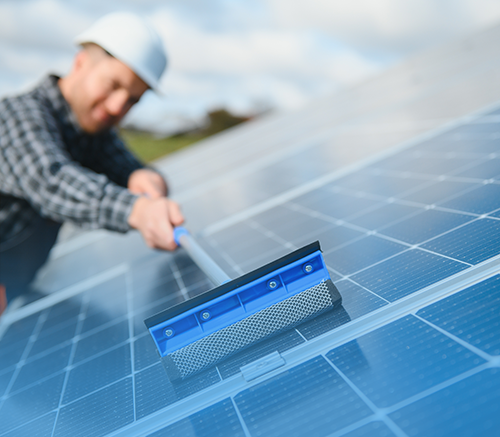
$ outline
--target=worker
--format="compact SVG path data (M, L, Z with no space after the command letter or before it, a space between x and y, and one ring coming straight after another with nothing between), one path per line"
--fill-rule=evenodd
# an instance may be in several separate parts
M146 243L153 248L172 250L176 248L172 228L183 223L183 217L178 205L167 197L169 188L159 172L145 166L123 145L114 128L148 89L158 90L159 80L166 66L166 56L160 37L145 20L131 13L116 12L103 17L75 39L81 50L76 54L70 72L64 77L48 75L30 92L6 98L0 102L0 311L15 297L30 290L30 285L40 267L45 263L63 222L68 221L90 229L101 228L123 233L133 229L140 231Z

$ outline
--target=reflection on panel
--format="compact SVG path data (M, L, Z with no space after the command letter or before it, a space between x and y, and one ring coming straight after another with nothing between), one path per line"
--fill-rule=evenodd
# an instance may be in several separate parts
M456 277L463 278L482 267L497 266L500 249L500 170L498 166L500 119L486 114L404 147L345 172L335 174L335 152L319 153L333 147L326 141L315 142L287 154L286 149L253 172L245 167L238 184L221 187L207 180L209 196L197 205L199 215L227 216L217 206L239 214L199 232L200 243L233 278L239 276L315 240L320 240L327 267L343 298L343 306L253 346L184 381L170 381L161 364L155 346L143 322L148 317L211 288L209 281L181 249L174 254L148 250L137 235L103 237L53 260L41 284L61 299L45 307L41 299L31 314L6 326L0 341L0 436L28 435L89 437L123 433L155 436L283 436L385 436L447 434L494 435L498 428L500 329L499 276L492 276L429 305L417 306L423 292ZM284 364L252 381L245 381L240 368L277 352ZM390 312L411 298L416 302L414 309L397 316ZM221 162L219 168L228 170L232 164Z

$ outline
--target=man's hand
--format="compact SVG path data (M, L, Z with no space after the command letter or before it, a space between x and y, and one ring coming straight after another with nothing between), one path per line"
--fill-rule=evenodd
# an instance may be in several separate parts
M128 180L128 185L127 187L132 194L145 195L153 199L167 196L168 192L168 188L166 182L160 174L150 169L140 169L131 173Z
M165 197L152 198L144 197L139 197L135 203L129 217L128 222L131 227L140 231L147 245L153 248L167 250L174 250L177 246L173 236L173 227L180 225L185 221L179 207L176 203Z

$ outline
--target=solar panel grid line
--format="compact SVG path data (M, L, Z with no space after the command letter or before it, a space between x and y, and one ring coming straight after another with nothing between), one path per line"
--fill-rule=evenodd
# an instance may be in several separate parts
M135 348L134 346L135 332L133 324L134 316L133 293L133 283L130 271L127 271L125 275L126 294L127 306L128 327L129 331L129 337L128 341L129 345L130 356L131 374L136 375L135 362ZM135 422L137 419L137 411L136 404L137 406L136 395L136 381L134 376L131 379L132 383L133 409L133 421Z
M136 378L140 373L141 370L154 368L154 364L144 368L135 370L135 351L133 343L138 337L134 331L132 319L138 314L132 306L132 287L128 271L125 274L127 298L127 308L126 315L108 321L108 323L82 333L83 323L87 323L84 318L80 318L77 320L81 323L79 332L75 335L72 347L72 361L75 358L77 349L81 345L83 340L88 340L93 335L108 327L112 327L115 322L123 322L127 327L127 335L123 345L128 346L132 363L131 371L118 381L121 382L130 382L132 389L132 394L133 398L132 403L132 409L133 413L132 422L128 425L124 425L130 429L139 429L142 424L149 423L146 416L143 423L141 420L137 421L137 403L135 386L136 382ZM467 263L467 265L472 266L467 270L445 279L422 290L422 292L429 290L429 294L422 293L419 291L415 293L415 295L412 308L418 307L423 302L431 301L436 298L442 298L439 296L446 296L446 292L442 291L447 287L449 287L448 294L453 295L458 290L452 291L453 284L466 282L467 283L474 283L474 277L479 277L483 278L488 276L492 271L498 272L499 256L495 257L490 257L490 259L479 264ZM65 404L64 401L64 392L68 390L68 381L71 376L70 373L79 366L82 366L93 361L97 357L103 356L111 349L106 349L90 356L84 354L78 362L77 364L73 363L66 368L64 376L65 380L62 391L59 394L59 405L57 410L52 410L45 414L47 417L57 411L58 418L63 408L71 404L76 404L76 400L84 399L85 397L90 398L89 394ZM288 239L280 235L280 231L271 227L268 229L263 226L257 221L255 221L254 216L250 216L245 219L254 230L260 231L264 238L272 240L276 242L280 245L280 248L285 248L286 245L295 247L295 239ZM202 282L192 283L190 284L187 276L190 276L189 270L182 266L174 259L175 268L178 274L175 279L179 285L181 294L186 298L192 293L198 293L202 287ZM300 363L314 355L310 354L319 351L324 354L326 350L326 340L323 349L319 348L316 349L308 344L317 340L314 339L306 341L306 345L284 352L284 356L291 357L287 369L292 369L292 364ZM406 305L406 311L411 306L409 296L408 299L404 298L397 300L382 308L387 308L386 312L380 311L376 313L373 312L374 318L377 314L380 318L381 315L387 317L387 320L400 314L407 314L402 310L403 306L399 307L396 304L403 301ZM356 319L352 322L345 325L335 332L336 335L338 332L346 334L347 328L352 326L362 332L366 332L361 330L362 325L361 321L370 320L361 315L361 318ZM225 381L216 387L208 388L198 393L205 393L209 398L207 405L213 404L214 395L220 387L222 392ZM375 266L390 259L396 258L399 254L408 252L412 249L414 249L419 246L407 243L408 249L398 253L375 264L372 264L366 267L363 271ZM448 259L458 261L464 263L463 261L457 260L452 256L440 254L429 249L425 248L425 250L420 250L430 254L434 253L442 258L448 257ZM101 385L98 389L91 392L93 394L98 392L104 388L105 390L113 386L115 383L110 383L106 385ZM22 367L31 360L30 353L28 351L25 361L19 361L18 364ZM458 228L454 228L444 233L425 241L429 241L455 231ZM400 244L398 239L390 236L386 236L385 240ZM478 223L486 218L485 214L477 216L476 214L477 219L472 221ZM367 333L373 332L379 326L374 323L373 326L367 328ZM239 410L234 399L235 393L239 393L233 391L231 399L234 405L239 414ZM40 335L42 329L44 328L45 322L42 323L39 318L38 323L41 324L37 336ZM314 218L318 218L317 212L312 210L308 217ZM329 347L335 343L331 341L334 337L333 333L328 337ZM263 380L269 379L273 375L278 376L279 372L267 375ZM447 179L447 173L444 175L437 176L438 180ZM34 344L38 337L32 337L33 342L29 351L33 350ZM345 222L341 220L337 220L335 224L344 226ZM372 293L370 287L363 286L364 283L359 286ZM377 235L373 230L368 230L367 233L372 236ZM303 191L306 185L301 185L300 185L295 193L299 192L301 188ZM354 284L357 283L351 279L349 274L346 276L340 276L344 278L349 277L350 282ZM278 204L275 205L262 211L269 211L277 206ZM170 407L165 407L167 408L160 410L164 412L171 411ZM319 178L312 182L322 181L327 180L324 178ZM372 174L369 169L364 168L363 172ZM286 209L289 205L283 202L278 205L284 205ZM14 386L15 382L12 380L9 390ZM88 299L85 304L87 311L89 307ZM243 386L246 390L248 385L240 386L239 390L241 391ZM451 211L458 213L461 210L452 209ZM271 253L263 253L262 256L269 256ZM296 331L305 339L306 338L300 331ZM197 395L195 395L185 399L194 399ZM4 398L8 399L9 394L4 394ZM117 430L115 434L116 435L120 434L121 430ZM322 185L318 185L316 188L325 186L326 182ZM232 265L239 266L235 260ZM421 179L424 180L434 181L436 179ZM464 228L469 224L460 226L460 228ZM231 377L229 377L227 381L232 382ZM219 377L222 377L218 368ZM309 188L314 185L307 185L308 189ZM420 156L428 156L421 153ZM382 195L380 199L386 199ZM276 200L277 196L270 200ZM51 307L45 307L46 311ZM472 133L467 135L473 137ZM57 428L57 421L54 422ZM391 301L383 298L387 302ZM46 318L48 313L44 313ZM177 281L180 277L181 282ZM121 347L122 343L116 348ZM384 174L383 172L379 172L379 174ZM183 278L187 280L186 284ZM432 293L438 293L434 296ZM287 191L289 195L291 191ZM83 312L83 304L81 310ZM331 174L326 176L331 177ZM314 188L308 191L311 192ZM320 336L319 339L324 338ZM48 380L46 377L44 381ZM408 314L412 314L410 311ZM369 319L373 321L375 319ZM38 418L32 420L38 420Z
M20 358L17 365L16 365L14 373L11 378L9 383L6 388L4 394L0 399L0 410L7 399L10 391L20 371L28 356L30 351L34 344L43 324L47 317L47 313L45 310L38 318L35 326L32 332Z
M497 367L500 363L497 357L491 355L474 346L474 345L469 342L467 342L460 338L445 330L422 317L417 314L416 310L412 315L430 326L434 329L440 332L450 338L457 343L468 349L485 360L488 366L497 365Z
M227 398L229 392L231 392L230 386L234 384L234 380L225 380L224 383L226 390L217 390L215 391L210 388L203 389L188 397L181 399L174 403L168 406L158 410L128 425L107 434L108 437L113 437L117 436L124 437L130 437L145 436L164 428L190 416L191 415Z
M420 245L446 234L461 227L459 226L422 242L418 244L410 244L406 242L383 234L383 232L369 230L356 225L351 225L343 219L340 223L336 220L332 220L332 223L341 224L349 228L363 232L365 236L361 236L347 242L336 247L334 250L340 249L361 240L366 236L376 236L380 238L406 246L407 250L417 248L417 247L424 251L438 255L461 263L464 261L457 260L451 257L438 253L433 252L430 250L420 247ZM371 267L397 256L402 252L398 252L386 258L381 259L375 263L364 268L353 272L348 275L345 275L336 269L334 265L329 265L328 267L343 278L347 278L353 275L361 272ZM324 250L324 254L327 255L333 251L328 250ZM471 267L472 264L468 263L464 263ZM406 220L408 217L402 220Z
M404 244L411 249L419 246L416 244L411 245L405 242L398 240L376 233L362 229L365 232L369 235L378 235L383 238ZM333 265L329 265L330 269L337 273L341 276L344 277L341 272L337 271ZM271 231L263 231L269 236L273 234ZM377 264L384 261L385 259L383 259L378 262L367 267L367 268ZM424 248L422 250L427 251L425 252L434 253ZM421 244L425 243L426 241L433 240L431 239L422 241ZM448 257L444 255L445 258L453 259L455 258ZM437 235L445 235L447 232ZM435 254L439 256L444 256L441 254ZM472 264L468 263L466 264L469 266ZM357 273L356 271L351 274ZM389 259L392 257L390 257L386 259ZM397 256L398 254L393 255ZM359 270L361 271L365 269ZM328 251L325 252L328 253ZM458 261L461 262L463 261Z
M235 401L234 396L232 396L231 399L232 404L235 411L240 422L240 424L246 437L252 437L251 433L250 432L244 419L243 418L239 408L236 402Z
M262 138L258 141L250 141L244 137L238 140L240 146L239 150L244 151L236 157L242 164L234 163L218 173L217 175L211 177L202 184L191 184L195 186L181 191L178 195L178 200L184 202L202 195L215 187L229 183L235 178L239 178L253 174L274 164L278 164L287 158L303 151L309 150L316 144L328 141L331 137L333 133L337 131L336 127L330 127L318 129L311 135L310 131L304 138L296 133L291 133L289 138L283 138L283 135L278 135L275 140L269 141L268 137ZM204 168L210 168L212 164L222 161L226 162L227 158L223 159L217 156L209 156L202 164ZM251 159L253 155L257 155L257 158ZM244 147L245 143L248 143L248 147Z
M171 267L172 269L173 275L179 287L180 292L185 300L189 300L189 296L181 274L174 259L174 262Z
M261 226L259 223L253 220L248 220L249 225L253 228L263 233L267 237L275 241L280 244L285 248L292 251L298 249L297 246L282 238L274 232Z
M387 199L380 196L372 195L363 193L364 195L364 197L377 199L386 201ZM417 202L408 202L403 199L398 201L402 203L405 202L407 202L407 204L412 205L422 205ZM357 195L361 194L360 192L356 192ZM277 202L277 204L284 203L282 202ZM442 178L437 178L438 180L442 180ZM297 197L298 196L293 196L292 199L295 197ZM256 212L259 213L263 211L261 211ZM271 206L269 205L269 207L273 207ZM251 214L254 215L256 214Z
M325 355L327 354L322 354L323 358L330 364L345 382L363 401L373 412L373 415L378 419L384 422L393 433L398 437L407 437L407 434L402 431L388 416L383 409L376 406L351 380ZM345 433L347 430L341 430L340 433Z
M330 220L331 222L339 225L343 225L362 232L368 233L368 235L373 235L373 230L370 230L357 225L349 224L349 217L346 218L340 221L333 221L330 217L325 215L321 213L315 212L313 216L320 217L326 220ZM426 210L433 209L439 211L449 212L454 213L466 215L470 215L471 217L484 218L486 215L480 215L472 213L466 211L456 210L448 208L444 208L437 206L430 205L426 205L424 209ZM407 220L413 216L418 215L420 211L417 211L413 214L405 217L395 221L391 223L391 226L399 222ZM383 231L384 227L380 228L382 229L376 231L376 234L383 238L393 239L387 235L383 235ZM311 217L313 211L305 207L298 205L297 208L302 210L305 213L311 213ZM408 244L403 241L395 239L392 240L404 244ZM424 240L418 244L422 244L429 240ZM396 201L390 203L404 203L402 202ZM353 217L356 217L356 213ZM465 224L460 226L465 226L466 222ZM450 229L448 232L454 229Z
M212 401L221 400L227 396L233 396L242 390L278 375L287 369L292 368L313 356L326 353L327 351L346 343L402 317L441 299L447 296L452 295L499 272L500 258L472 268L466 272L442 281L392 304L340 327L334 332L329 332L311 340L306 344L283 353L287 363L285 368L271 372L264 377L259 378L250 384L242 382L238 375L226 379L221 382L217 391L211 393ZM167 423L172 423L199 410L204 407L199 406L194 409L189 408L185 410L180 409L180 416L176 416L174 412L179 411L180 404L178 402L160 411L174 415L176 419ZM180 402L189 401L189 407L197 405L198 397L202 397L207 389L202 392L198 392ZM149 423L146 417L143 423ZM386 312L387 317L380 317ZM113 435L123 435L119 432ZM134 435L125 433L124 435Z
M68 366L67 369L69 371L73 368L72 366ZM85 318L80 317L80 320L84 320ZM81 362L78 364L82 364L85 360ZM78 337L75 337L75 341L77 338ZM101 354L96 354L99 355ZM96 357L95 355L94 358Z
M43 325L47 318L48 311L44 311L38 316L36 324L20 359L5 391L4 396L0 398L0 409L2 409L11 395L16 396L17 392L10 392L25 364L31 348L32 348ZM17 425L10 423L10 425L7 420L7 430L14 430L23 424ZM42 381L49 381L54 376L50 374L50 376L43 378ZM39 418L32 419L25 417L25 422L30 422ZM30 385L27 386L29 389ZM23 388L20 392L24 390Z
M384 409L385 414L389 415L418 401L447 388L470 377L478 374L487 369L491 368L491 364L483 364L464 372L443 382L439 383L432 387L422 391L398 403Z
M215 240L207 238L207 241L214 250L221 255L221 256L230 267L240 276L244 274L244 272L237 263L235 263L233 259L223 250L222 249Z
M351 424L340 430L332 433L326 437L338 437L345 436L352 437L348 434L353 433L357 437L356 431L358 431L364 427L369 427L375 424L383 424L382 426L387 425L376 416L370 416L352 424ZM391 429L389 433L385 433L380 435L380 437L391 437L395 435ZM370 437L373 435L370 431L368 434L362 434L362 437ZM407 434L403 434L404 437L407 437ZM388 427L385 429L389 429Z
M103 272L95 275L78 283L69 286L61 290L51 293L44 297L22 307L11 313L3 315L0 319L0 341L7 327L13 323L38 312L42 311L81 293L95 286L124 274L129 268L126 263L122 263Z
M385 171L378 174L380 175L384 175L396 178L412 178L423 181L421 186L416 187L412 192L417 191L431 185L436 182L448 181L449 182L459 182L474 184L495 183L495 179L488 179L467 177L450 174L435 176L412 172L404 171ZM466 170L474 167L480 162L488 162L486 161L476 160L471 162L470 166L463 167L460 171Z
M71 346L71 350L66 369L64 372L64 380L62 388L60 395L55 417L53 430L51 435L54 436L56 431L58 420L63 403L64 397L68 383L68 381L71 370L70 371L75 355L77 346L77 342L73 341ZM84 317L78 317L77 325L74 338L76 339L81 332L83 327L84 319L85 314L88 308L88 300L85 300L81 307L81 311L80 315Z
M451 121L436 129L419 135L396 146L383 151L336 170L326 175L289 190L251 207L239 213L234 214L228 218L221 220L206 227L202 232L202 236L208 236L243 220L250 218L275 206L280 204L325 185L353 172L364 168L369 165L380 161L412 147L427 139L429 139L441 133L446 132L462 124L471 118L480 117L482 113L489 111L490 109L498 106L498 103L481 109L474 114Z
M487 262L439 282L373 311L335 329L312 339L296 348L286 351L282 355L287 363L285 368L290 368L302 362L309 357L324 353L374 330L390 323L442 299L448 296L453 295L462 290L493 276L500 272L500 257L494 260Z

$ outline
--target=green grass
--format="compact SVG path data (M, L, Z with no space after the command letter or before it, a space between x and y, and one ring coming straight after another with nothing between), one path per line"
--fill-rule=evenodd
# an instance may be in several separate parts
M191 134L181 135L164 138L158 138L148 133L122 129L119 134L132 152L145 163L148 163L159 158L188 146L206 137L206 135L198 134Z

